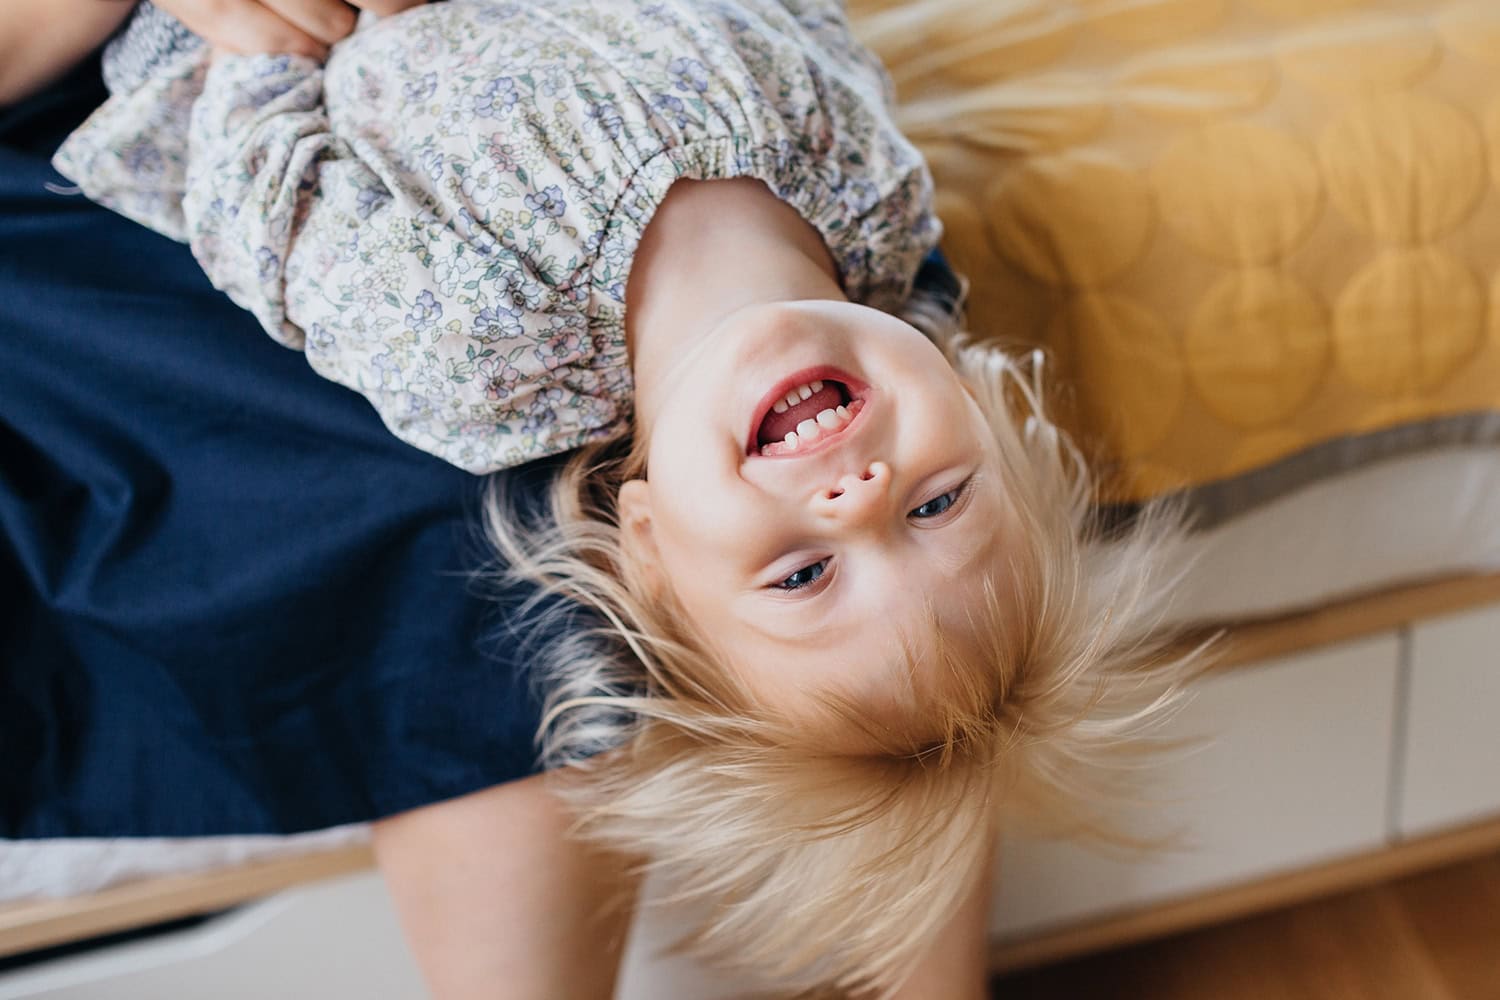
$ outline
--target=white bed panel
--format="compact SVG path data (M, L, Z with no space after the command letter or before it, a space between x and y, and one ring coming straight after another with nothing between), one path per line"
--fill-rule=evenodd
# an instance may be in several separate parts
M1195 686L1192 702L1171 722L1169 735L1199 744L1153 771L1149 820L1134 810L1121 814L1128 826L1149 837L1175 833L1178 842L1168 850L1131 856L1021 835L1010 837L1002 848L991 927L997 938L1015 938L1053 926L1193 894L1381 846L1386 834L1391 734L1394 720L1399 643L1393 632L1210 676Z
M1500 815L1500 608L1493 607L1419 624L1412 629L1408 705L1399 778L1399 833L1406 837L1418 836L1443 827Z
M402 938L391 901L378 874L366 873L290 890L190 928L0 975L0 1000L315 1000L422 1000L426 995L415 963Z

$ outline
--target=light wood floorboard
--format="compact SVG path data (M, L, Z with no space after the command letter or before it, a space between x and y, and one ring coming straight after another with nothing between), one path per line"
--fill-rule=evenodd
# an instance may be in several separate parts
M1499 854L1385 884L1141 945L1014 974L994 981L994 1000L1389 1000L1500 1000L1500 858Z

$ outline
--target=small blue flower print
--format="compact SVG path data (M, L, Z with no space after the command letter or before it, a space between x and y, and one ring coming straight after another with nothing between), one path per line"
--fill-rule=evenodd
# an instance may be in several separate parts
M423 290L418 296L406 318L413 330L420 332L430 328L440 320L443 314L443 307L430 290Z
M566 202L563 197L563 193L557 185L549 185L543 191L524 197L524 203L526 207L543 216L554 218L560 217L566 211Z
M841 263L841 268L847 281L851 280L851 276L863 275L871 267L872 257L869 248L865 246L856 246L847 250Z
M652 106L665 118L673 123L676 128L684 128L690 120L685 111L685 105L681 98L671 94L659 93L652 98Z
M279 266L279 257L268 247L261 246L255 253L255 259L259 280L267 281L274 277Z
M510 110L517 102L519 98L516 85L511 77L498 77L491 80L480 93L473 96L473 110L482 117L498 118Z
M377 384L383 387L399 385L401 368L400 364L390 349L371 356L371 366L377 374Z
M284 76L278 79L272 74L262 74L267 81L254 88L247 88L250 94L249 103L254 106L261 107L274 101L296 88L300 83L299 79L293 76Z
M463 237L468 250L481 257L488 256L496 251L497 245L495 237L485 226L486 219L479 219L467 208L460 208L453 218L452 222L454 229Z
M540 282L528 277L518 269L503 269L495 277L496 294L508 298L514 303L527 309L538 309L544 301L544 289Z
M617 107L611 103L603 102L594 102L589 105L586 114L586 124L603 137L610 139L617 138L623 128L623 119Z
M361 220L367 219L390 198L386 191L378 187L362 187L356 197L356 213Z
M126 167L134 174L145 177L154 177L162 174L164 163L162 155L155 143L144 137L127 145L120 153Z
M554 410L533 404L526 412L527 416L521 428L523 434L537 434L558 423L558 415Z
M632 255L632 250L625 240L617 235L613 235L604 239L597 252L600 257L613 269L617 270L626 267Z
M524 335L524 327L521 321L521 311L498 306L484 307L475 317L472 328L474 337L484 342L518 337Z
M437 72L429 72L417 79L408 80L403 87L403 95L408 101L413 103L425 101L433 96L437 88Z
M261 57L261 63L256 67L255 74L258 78L263 78L285 74L290 67L290 55L266 55Z
M306 345L309 350L326 351L335 346L337 338L321 324L313 323L306 329Z
M709 74L704 64L695 59L680 57L673 60L667 67L669 73L674 79L676 89L686 91L690 90L701 94L707 92Z
M571 82L567 74L559 68L549 67L544 71L539 84L539 90L545 97L556 97L569 89Z
M862 216L874 208L880 202L879 191L875 184L865 179L849 181L843 193L843 200L849 212L855 216Z

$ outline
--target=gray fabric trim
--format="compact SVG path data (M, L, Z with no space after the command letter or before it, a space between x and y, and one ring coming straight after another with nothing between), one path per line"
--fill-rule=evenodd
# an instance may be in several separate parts
M1239 514L1283 496L1319 480L1369 464L1435 448L1492 444L1500 446L1500 411L1484 411L1430 420L1367 433L1338 438L1306 449L1252 472L1186 489L1167 496L1170 501L1180 503L1188 513L1195 532L1210 529ZM1126 519L1140 504L1111 505L1104 512L1107 524Z

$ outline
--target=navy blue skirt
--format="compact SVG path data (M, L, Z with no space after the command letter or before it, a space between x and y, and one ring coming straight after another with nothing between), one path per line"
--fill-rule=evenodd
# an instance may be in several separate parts
M207 282L186 248L51 186L66 184L47 164L60 139L105 97L95 64L21 105L0 109L0 819L0 837L283 833L375 818L529 774L538 711L507 618L524 593L479 597L472 574L490 557L474 528L482 482L395 440L361 397L313 374L300 354L280 347ZM510 472L539 497L554 471L544 465Z

